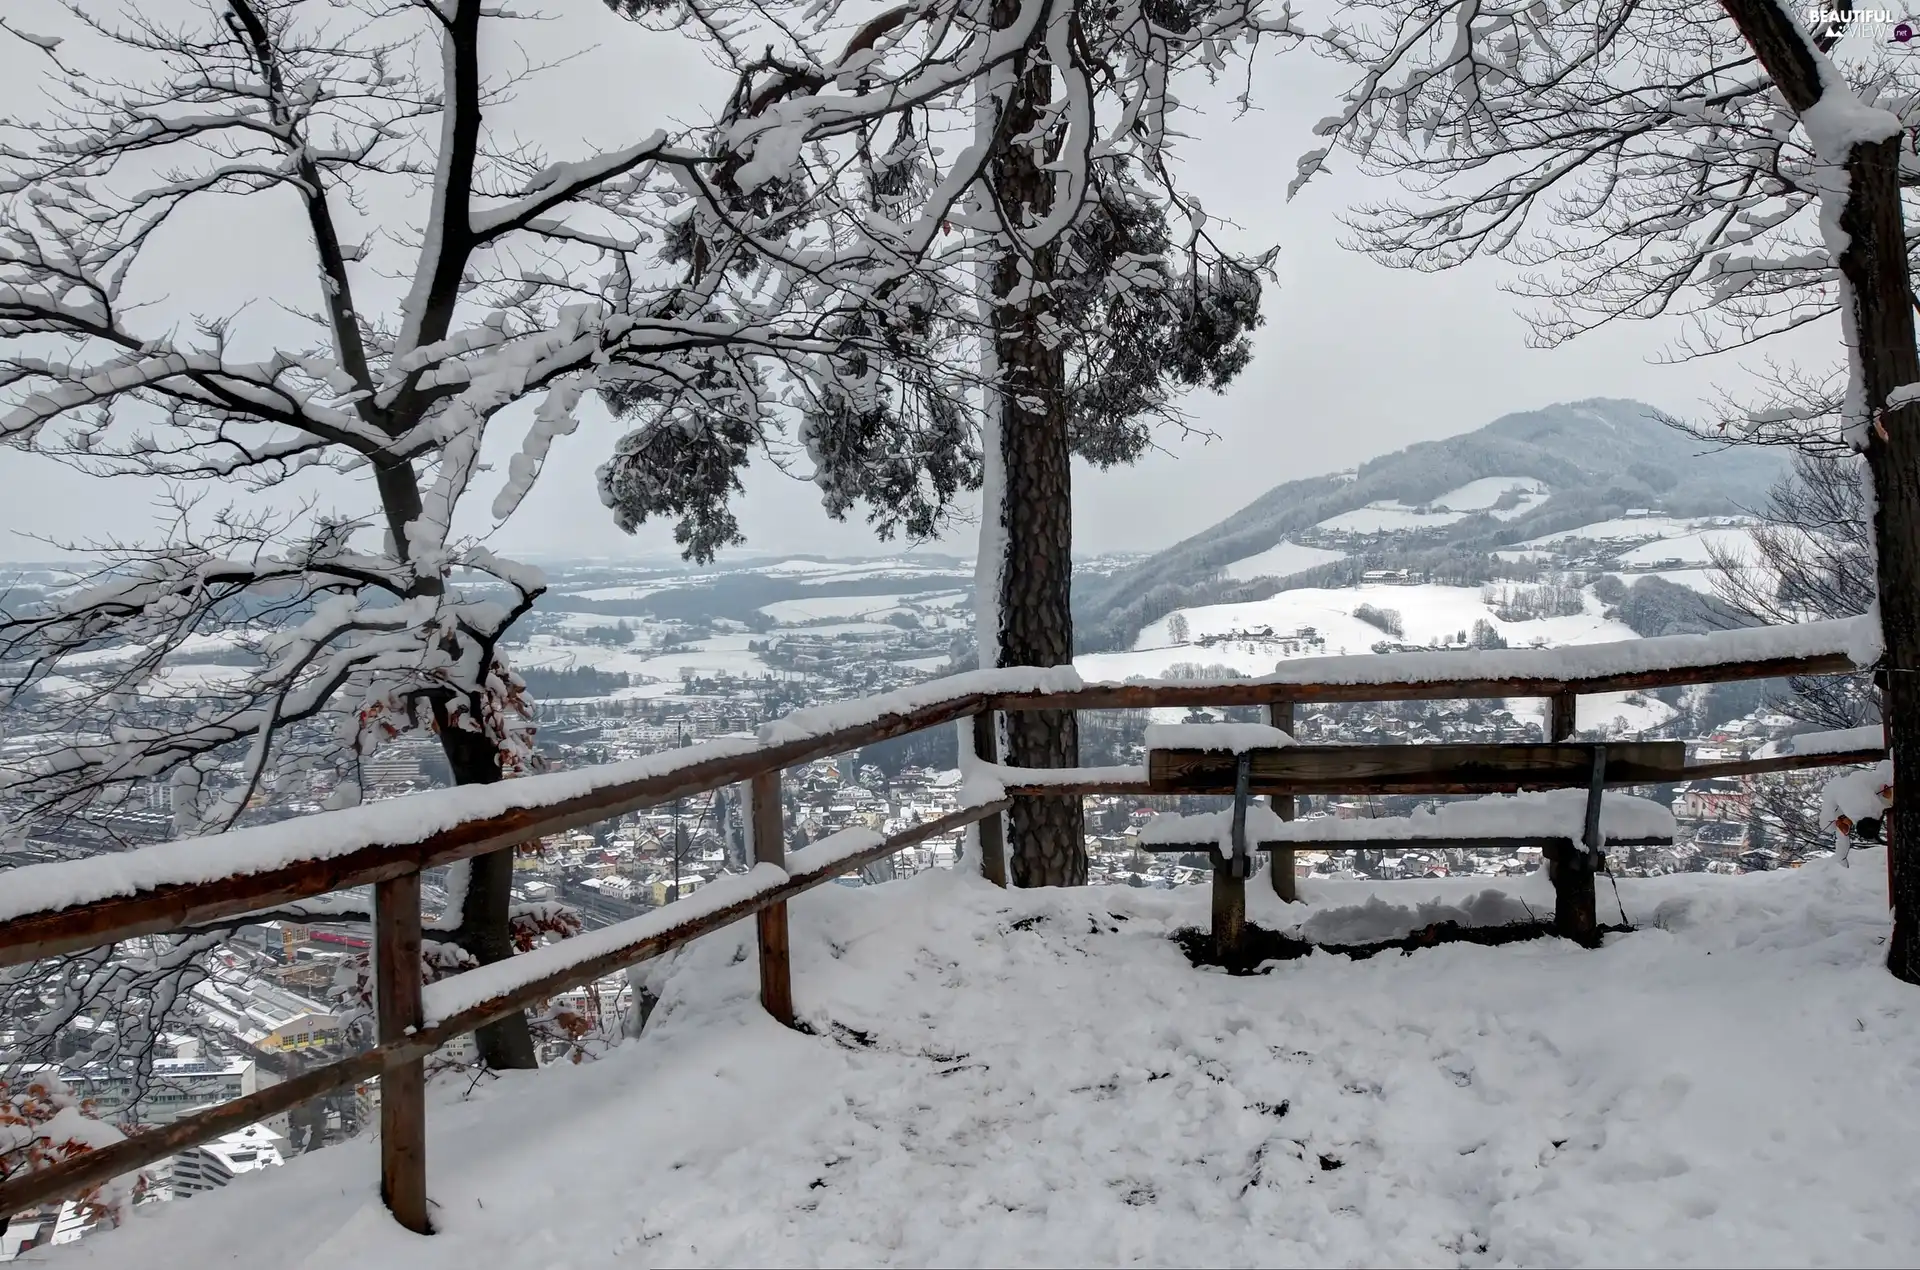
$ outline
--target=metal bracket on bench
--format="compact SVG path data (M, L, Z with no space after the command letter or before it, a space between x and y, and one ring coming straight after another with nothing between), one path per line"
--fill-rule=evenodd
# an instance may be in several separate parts
M1603 845L1601 837L1601 811L1606 769L1606 745L1598 744L1592 747L1592 762L1582 842L1588 857L1589 865L1597 869L1603 856Z
M1252 861L1247 842L1246 823L1250 784L1251 753L1243 750L1237 755L1233 811L1231 823L1231 855L1226 862L1227 872L1231 877L1244 878L1252 875Z

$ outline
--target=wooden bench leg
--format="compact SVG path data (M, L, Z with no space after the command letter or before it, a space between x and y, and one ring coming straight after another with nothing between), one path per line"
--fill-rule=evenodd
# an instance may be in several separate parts
M1564 843L1548 848L1549 875L1555 890L1555 933L1590 947L1599 943L1594 857L1577 844Z
M1288 846L1273 846L1269 852L1272 888L1280 899L1287 902L1297 902L1297 881L1294 858L1295 848ZM1271 702L1269 709L1270 725L1291 736L1295 732L1294 704L1289 698ZM1295 797L1290 794L1270 795L1271 809L1282 822L1294 820L1296 812Z
M1599 943L1595 876L1603 861L1601 823L1607 763L1607 746L1600 744L1593 747L1582 837L1580 843L1561 843L1550 849L1549 867L1556 894L1556 932L1591 948ZM1564 705L1556 698L1555 717L1571 720L1571 700Z
M1270 880L1276 896L1285 902L1294 902L1298 900L1295 848L1291 846L1277 846L1269 849L1270 866L1272 871Z
M1212 878L1212 937L1214 957L1218 964L1232 966L1240 964L1244 956L1246 916L1246 878L1235 875L1231 860L1216 854Z

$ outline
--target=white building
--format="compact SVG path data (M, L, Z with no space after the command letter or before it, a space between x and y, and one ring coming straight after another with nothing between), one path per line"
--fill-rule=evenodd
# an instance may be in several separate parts
M289 1051L341 1045L343 1023L335 1009L256 976L235 980L207 979L193 985L194 1006L204 1021L236 1036L247 1045L264 1050Z
M136 1084L132 1072L94 1065L60 1073L75 1093L92 1100L97 1118L115 1124L130 1118L147 1125L166 1125L195 1110L240 1098L278 1082L274 1074L261 1071L252 1059L218 1056L210 1058L165 1058L155 1060L145 1096L132 1108ZM285 1132L284 1116L277 1118L276 1128Z
M173 1158L172 1188L175 1199L189 1198L198 1193L226 1186L238 1175L282 1164L288 1149L288 1139L261 1124L255 1124L207 1143L185 1150Z

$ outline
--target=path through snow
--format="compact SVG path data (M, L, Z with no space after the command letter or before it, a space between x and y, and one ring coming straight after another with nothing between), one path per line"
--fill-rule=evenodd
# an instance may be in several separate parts
M1886 923L1883 857L1876 851L1790 873L1622 882L1625 908L1642 929L1592 953L1551 940L1492 948L1459 945L1356 962L1320 954L1245 979L1191 969L1165 934L1204 919L1206 895L1111 888L1006 893L942 872L862 891L827 886L793 906L798 1009L821 1035L784 1032L756 1009L750 923L697 944L658 970L664 1000L643 1038L598 1063L513 1078L432 1111L429 1156L437 1236L405 1235L378 1208L371 1144L338 1147L202 1197L144 1213L130 1228L45 1255L60 1265L156 1270L233 1264L443 1270L731 1264L1912 1264L1920 1255L1920 1176L1910 1159L1920 1120L1920 999L1880 969ZM1410 882L1380 888L1392 903L1461 902L1477 886ZM1350 883L1320 906L1361 899Z

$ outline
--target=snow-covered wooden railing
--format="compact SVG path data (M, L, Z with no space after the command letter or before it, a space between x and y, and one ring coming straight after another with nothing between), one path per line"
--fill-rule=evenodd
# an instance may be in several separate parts
M788 899L910 846L1000 814L1011 805L1004 800L970 805L887 838L860 829L832 836L793 854L784 864L761 861L745 874L717 880L687 899L641 916L422 987L420 979L420 873L414 869L375 885L375 931L379 1042L369 1051L314 1069L235 1100L0 1185L0 1213L12 1214L142 1167L181 1150L294 1108L321 1095L377 1078L381 1081L382 1194L398 1219L426 1231L424 1060L444 1045L508 1015L673 949L744 918L783 908ZM789 994L786 1022L792 1022Z
M447 790L97 857L0 871L0 965L18 964L150 934L176 932L355 887L374 886L378 1043L374 1049L0 1186L0 1214L79 1190L338 1089L378 1077L382 1084L382 1191L399 1221L426 1230L422 1061L441 1045L542 1000L752 915L759 928L763 1004L778 1018L793 1022L784 919L787 898L919 841L978 823L981 872L1003 886L1007 880L998 819L1013 798L1150 788L1145 769L1021 770L996 765L996 712L1027 709L1266 705L1272 728L1289 734L1299 702L1490 697L1549 698L1552 741L1570 737L1577 695L1749 679L1858 672L1870 668L1879 653L1870 623L1842 621L1561 649L1403 654L1300 660L1265 678L1227 682L1085 683L1069 668L973 671L860 701L795 712L747 736L724 738L629 762ZM420 872L738 782L748 784L756 866L668 909L420 987ZM781 829L781 770L970 717L975 761L958 811L889 838L855 832L785 857ZM1820 746L1713 767L1713 774L1861 761L1880 755ZM1291 862L1274 871L1275 888L1291 899ZM1291 819L1291 795L1274 799L1275 814Z

